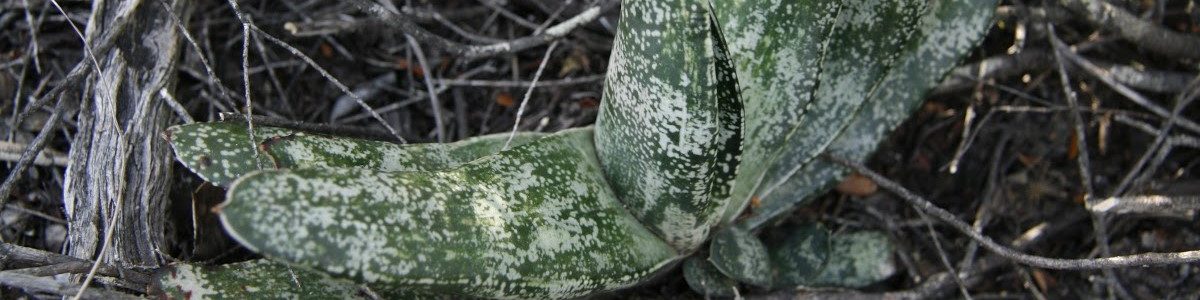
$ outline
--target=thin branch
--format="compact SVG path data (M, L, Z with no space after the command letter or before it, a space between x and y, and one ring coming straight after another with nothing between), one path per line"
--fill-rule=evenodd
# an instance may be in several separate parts
M1078 111L1079 107L1075 92L1070 89L1071 85L1063 58L1066 46L1055 37L1053 27L1050 27L1050 40L1056 49L1055 53L1056 63L1064 94L1066 98L1073 126L1072 127L1076 144L1079 149L1078 154L1076 158L1082 185L1085 192L1085 198L1093 197L1093 189L1090 172L1090 161L1088 153L1086 150L1087 141L1086 136L1086 128L1081 113Z
M470 58L485 57L515 52L546 44L563 37L575 29L599 18L608 1L602 1L592 6L575 16L547 29L542 33L512 40L488 45L470 45L452 41L427 31L411 20L409 16L392 11L371 0L350 0L357 6L379 19L384 21L421 42L428 44L454 55Z
M1055 61L1061 82L1062 88L1067 101L1070 113L1077 152L1076 163L1080 177L1080 182L1084 191L1083 198L1086 206L1090 206L1095 195L1092 180L1089 153L1087 146L1086 127L1081 114L1075 92L1071 88L1070 82L1063 57L1068 50L1064 43L1058 39L1053 25L1047 23L1048 37L1054 49ZM1103 255L1108 256L1112 255L1109 243L1106 215L1099 214L1092 214L1094 240ZM1119 295L1123 298L1129 298L1128 293L1119 281L1115 272L1108 268L1103 268L1103 272L1109 284L1110 293Z
M255 162L259 160L259 152L257 148L258 141L256 137L253 120L253 106L251 94L251 87L249 75L249 49L250 37L252 33L249 26L249 21L245 21L243 25L241 61L243 70L242 74L244 98L244 109L245 119L247 126L248 139L250 150L254 155ZM239 14L239 19L249 20L241 16L240 9L235 5L236 1L232 0L230 2L235 13Z
M89 268L94 262L74 257L16 245L7 243L0 243L0 257L5 257L10 267L35 267L71 263L77 263L86 264ZM98 274L106 276L121 278L135 284L149 284L152 280L151 276L137 271L119 268L103 262L98 270Z
M396 77L394 73L390 73L371 82L367 83L360 87L356 88L355 95L364 98L371 97L380 87L391 85L396 82ZM419 94L404 100L379 107L375 111L379 113L387 113L423 101L430 94ZM489 65L482 65L458 75L455 80L463 80L484 72L493 72L494 68ZM340 123L350 123L370 117L369 113L362 113L334 121ZM442 93L449 89L450 85L439 81L439 85L435 93ZM347 101L350 96L343 96L338 98L337 102ZM410 71L407 75L412 76Z
M1180 218L1191 219L1195 210L1200 210L1200 197L1196 196L1141 195L1137 196L1111 197L1101 200L1097 204L1091 205L1088 209L1094 213L1115 214L1141 213Z
M551 55L558 44L557 41L550 45L545 53L535 74L532 80L532 83L527 90L521 103L516 113L513 127L502 149L508 150L515 135L520 125L520 121L530 99L533 91L537 87L537 82L540 78L549 60Z
M1161 131L1149 124L1135 119L1132 117L1119 114L1115 116L1114 121L1128 126L1149 135L1156 135ZM1200 149L1200 137L1183 134L1174 134L1168 138L1165 147L1183 146Z
M378 121L390 134L402 143L408 142L400 135L396 129L392 126L377 112L360 97L352 92L348 87L309 57L294 47L257 27L254 23L247 23L249 27L268 40L275 44L288 50L290 53L299 58L312 67L344 93L352 98L362 107L370 113L372 117Z
M76 295L76 299L142 299L128 294L102 290L88 290L77 285L69 283L59 282L52 278L34 276L13 271L0 271L0 284L18 288L28 291L45 293L49 293L62 296L72 295Z
M159 95L168 106L184 124L190 124L195 122L193 117L189 114L184 106L165 88L159 90Z
M1053 54L1049 50L1041 49L1025 49L1018 53L1009 55L999 55L983 59L973 63L954 68L938 86L931 90L931 94L939 95L962 91L973 88L980 81L985 78L1007 78L1043 70L1052 65ZM1148 91L1162 93L1173 93L1186 89L1188 84L1194 75L1182 72L1146 69L1108 62L1092 61L1096 66L1115 81L1134 88ZM1072 69L1078 66L1071 65Z
M433 84L432 74L433 70L429 68L424 52L416 40L410 35L406 34L405 37L408 44L417 58L418 63L423 70L424 83L427 89L435 123L435 130L437 141L441 143L445 142L444 125L441 112L442 107L438 98L438 94Z
M298 122L285 119L262 116L252 116L254 123L264 126L284 128L335 136L344 136L374 140L393 142L401 142L387 132L368 128L338 125ZM245 116L240 113L219 113L220 121L245 122Z
M954 267L949 260L946 253L941 244L939 236L933 227L931 222L925 225L927 231L935 247L940 261L946 269L949 274L958 274L959 272ZM964 299L973 300L967 288L967 284L958 276L951 276L958 287L960 294L963 295ZM918 211L922 219L926 219L929 217L925 213Z
M159 3L164 6L164 10L168 13L176 27L196 52L197 57L205 69L208 79L217 86L218 91L227 99L232 99L230 91L216 74L210 62L204 54L203 49L187 29L172 7L164 0L159 0Z
M1143 48L1164 55L1175 58L1200 58L1200 38L1190 35L1178 33L1141 19L1135 15L1102 0L1059 0L1063 6L1092 23L1109 30Z
M39 166L46 166L65 167L69 161L66 154L48 149L43 149L36 157L32 163ZM17 162L21 161L22 156L29 145L17 143L0 141L0 161Z
M9 175L0 186L0 207L3 207L8 200L10 194L15 186L16 181L21 178L50 139L49 138L62 121L63 114L66 110L65 104L68 100L60 100L56 105L55 109L38 134L21 155L16 165L9 171Z
M543 87L555 87L595 83L603 81L605 76L603 73L596 75L590 75L579 77L554 80L531 81L509 80L483 80L461 79L441 79L437 80L440 85L451 86L461 86L484 87L504 88L529 87L535 85Z
M1165 253L1146 253L1091 259L1069 259L1051 258L1026 254L1000 244L979 232L972 229L971 225L959 219L952 213L935 205L922 197L906 189L897 183L873 171L859 163L826 153L822 158L846 167L873 180L881 187L895 194L916 209L920 210L949 225L956 230L979 242L982 246L996 254L1018 263L1041 268L1061 270L1090 270L1108 268L1136 267L1183 264L1200 262L1200 250Z
M332 18L313 20L306 19L302 22L286 22L283 26L284 30L296 37L307 37L329 35L334 35L383 23L377 18L372 18L353 19L349 20L337 18ZM491 9L485 6L473 6L457 9L451 12L440 12L430 9L416 9L407 6L400 9L402 13L410 17L415 22L422 23L437 22L445 25L452 20L467 19L488 13Z
M1055 46L1059 51L1054 51L1081 68L1104 83L1115 91L1154 114L1164 118L1171 118L1171 112L1163 108L1135 91L1115 80L1107 71L1075 53L1060 42ZM1181 127L1200 134L1200 125L1186 118L1181 117L1176 122Z
M1131 167L1129 172L1121 181L1111 194L1113 196L1122 196L1135 179L1143 177L1138 175L1153 173L1153 169L1145 169L1143 172L1143 168L1153 155L1157 151L1166 143L1171 130L1181 116L1180 115L1185 108L1200 95L1200 76L1197 76L1192 82L1189 90L1179 94L1175 100L1174 106L1170 117L1165 120L1154 140L1135 164Z

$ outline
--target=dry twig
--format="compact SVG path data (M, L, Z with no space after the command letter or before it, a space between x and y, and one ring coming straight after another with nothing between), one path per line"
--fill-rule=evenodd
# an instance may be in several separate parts
M822 154L823 158L848 168L873 180L881 187L895 194L916 209L920 210L947 224L956 230L979 242L982 246L996 254L1018 263L1041 268L1061 270L1090 270L1108 268L1117 268L1183 264L1200 262L1200 250L1165 253L1146 253L1090 259L1072 259L1052 258L1026 254L1000 244L992 239L975 230L967 223L959 219L952 213L935 205L922 197L917 195L895 182L871 170L862 164L829 154Z
M1109 30L1113 31L1118 35L1148 50L1170 57L1195 59L1200 57L1200 38L1185 34L1174 32L1160 26L1141 19L1126 11L1102 0L1059 0L1063 6L1092 23Z
M581 13L557 25L551 27L539 34L488 45L468 45L449 40L432 33L419 26L406 15L392 11L372 0L350 0L363 10L392 25L402 32L411 36L421 42L432 45L453 55L469 58L484 57L516 52L545 44L563 37L581 25L589 23L599 18L603 10L607 7L611 7L613 1L603 1L585 10ZM531 24L536 28L537 24Z

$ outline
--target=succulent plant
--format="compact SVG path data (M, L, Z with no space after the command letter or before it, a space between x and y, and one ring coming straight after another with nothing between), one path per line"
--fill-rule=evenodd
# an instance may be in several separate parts
M634 286L682 264L688 284L704 295L732 296L740 283L766 288L805 286L862 287L892 274L888 237L876 232L831 233L819 225L771 227L792 208L826 190L848 171L818 158L824 152L862 161L920 103L925 95L981 38L991 23L995 0L857 0L835 1L783 0L625 0L596 125L549 134L523 133L506 149L507 134L484 136L453 143L401 145L258 126L252 136L242 122L206 123L176 126L167 132L179 160L202 177L229 190L219 213L226 229L240 244L270 259L242 266L274 277L288 266L319 277L315 282L354 282L387 297L427 293L486 298L570 298ZM182 266L188 276L170 275L163 286L231 286L217 281L230 270ZM298 294L300 287L264 280L256 289ZM775 231L779 239L762 241L758 232Z

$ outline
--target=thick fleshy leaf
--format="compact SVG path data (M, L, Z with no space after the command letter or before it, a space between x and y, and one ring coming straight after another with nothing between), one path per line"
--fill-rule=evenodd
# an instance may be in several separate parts
M915 48L915 43L908 43L920 21L920 15L927 7L928 1L893 0L862 0L858 1L844 1L833 27L834 32L822 59L817 88L813 92L813 98L787 137L786 146L777 149L773 161L755 194L763 195L789 178L792 170L820 154L856 117L859 110L889 100L869 97L893 68L900 55ZM776 207L769 198L764 198L764 203L759 212Z
M779 241L767 246L771 259L772 267L776 269L775 287L789 287L805 284L813 281L823 269L826 261L830 255L830 239L829 232L821 225L813 223L801 226L786 226L777 230L776 235Z
M596 145L604 170L618 196L640 221L677 249L687 252L699 247L718 220L728 199L719 193L726 193L736 165L741 121L740 102L736 94L736 83L730 63L705 0L660 1L656 0L629 0L622 3L622 17L614 44L605 84L604 98L596 127Z
M262 254L362 282L383 294L410 286L443 293L492 298L567 298L634 285L678 259L676 251L640 224L616 199L599 168L591 129L575 129L554 134L450 170L426 172L383 172L365 169L302 169L259 171L234 182L221 215L224 226L240 243Z
M832 24L836 17L842 1L784 0L714 0L715 11L735 63L737 76L744 105L744 139L742 143L742 160L733 189L730 203L725 210L724 219L730 221L741 213L750 199L759 180L771 164L769 160L777 149L784 146L788 135L812 98L812 91L817 85L821 59L826 51Z
M509 136L507 132L469 138L457 142L441 144L420 144L400 145L388 142L346 138L338 138L319 135L298 133L293 135L279 136L265 141L262 147L278 168L359 168L389 172L446 170L480 158L498 153L504 146ZM541 137L546 134L533 132L522 132L514 135L512 145L518 146Z
M770 286L774 276L768 251L763 243L758 237L738 226L732 226L717 232L710 246L710 260L716 268L726 275L738 281L765 287Z
M941 78L980 41L990 26L996 0L943 0L931 3L931 10L920 23L921 36L915 41L915 48L907 54L868 97L879 99L876 104L865 107L825 151L854 160L865 160L892 129L908 117L910 113L920 105L927 91L937 85ZM796 203L807 200L832 186L840 178L847 174L848 170L825 160L816 159L797 166L789 179L764 197L764 213L755 216L749 223L761 224Z
M864 159L884 137L922 101L926 91L934 86L986 33L996 1L955 0L917 1L886 0L824 1L731 0L724 4L729 10L718 9L722 23L728 34L746 99L746 135L743 159L734 188L734 203L726 213L728 221L740 212L750 199L758 197L761 201L750 224L756 227L801 201L828 188L844 174L841 169L814 158L822 152L844 153L857 160ZM806 20L815 31L788 27Z
M870 103L864 96L873 90L903 51L926 1L886 0L826 1L801 1L752 0L729 3L723 14L730 30L743 32L730 35L739 74L746 82L746 109L747 129L745 161L755 163L744 166L735 185L735 203L743 203L784 181L792 167L820 153L852 118L859 108ZM757 57L759 50L769 57ZM734 211L725 216L737 216Z
M867 231L833 235L831 242L830 254L821 273L808 284L803 285L830 287L838 287L859 288L876 283L893 275L896 270L892 257L893 246L889 241L887 235L880 232Z
M683 272L686 282L692 290L702 295L709 297L733 297L737 295L737 282L723 274L713 266L711 262L704 258L698 256L694 256L687 259L683 265Z
M358 287L350 282L333 279L322 273L263 259L216 266L198 266L186 264L176 264L167 267L158 274L158 289L166 299L360 299L366 299L357 295Z
M252 142L245 125L231 122L216 122L212 123L198 123L175 126L167 129L165 136L175 150L175 157L188 168L205 180L220 186L226 186L235 179L253 171L273 167L270 159L257 150L260 143ZM269 127L255 127L256 140L288 133L287 130Z
M177 159L202 178L220 186L224 186L241 176L260 169L281 168L363 168L384 171L426 171L447 169L500 151L508 137L507 132L470 138L454 143L401 145L388 142L329 136L281 128L255 126L255 139L261 141L252 144L244 123L234 122L216 122L183 125L168 128L167 135L176 152ZM545 135L541 133L518 133L513 140L513 145L523 144Z

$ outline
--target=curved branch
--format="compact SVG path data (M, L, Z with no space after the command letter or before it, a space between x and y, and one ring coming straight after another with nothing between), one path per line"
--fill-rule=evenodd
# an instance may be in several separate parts
M491 56L519 51L545 44L563 37L581 25L594 21L600 16L608 1L604 1L592 6L575 16L547 29L541 33L512 40L486 45L469 45L449 40L428 31L418 25L406 15L394 12L371 0L351 0L350 2L379 19L393 26L423 43L428 44L457 56L471 58Z

